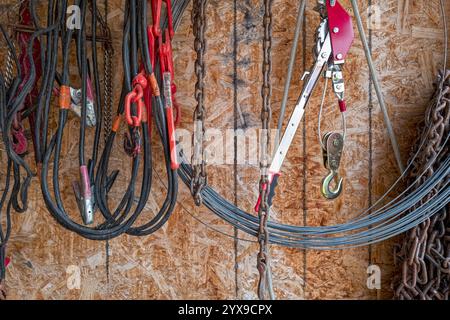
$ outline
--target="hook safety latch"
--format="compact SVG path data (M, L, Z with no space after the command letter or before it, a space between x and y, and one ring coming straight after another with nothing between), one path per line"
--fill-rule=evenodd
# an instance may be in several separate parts
M340 164L341 157L344 144L344 139L342 134L335 132L330 132L325 134L323 138L323 147L324 145L323 154L324 166L329 170L329 174L322 180L321 192L324 197L328 199L336 199L341 194L343 187L343 178L340 177L338 172ZM336 184L334 188L331 187L332 183Z

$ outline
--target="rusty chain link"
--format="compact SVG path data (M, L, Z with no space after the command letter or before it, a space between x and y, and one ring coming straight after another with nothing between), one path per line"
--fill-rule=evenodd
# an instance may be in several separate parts
M114 100L113 94L112 81L112 71L113 47L111 42L105 42L103 47L104 53L104 107L103 111L104 125L104 137L106 141L111 132L112 126L112 116ZM104 3L105 16L104 21L100 18L100 23L102 27L103 31L110 41L112 41L111 34L108 24L108 2L109 1L105 0Z
M112 123L113 95L112 90L112 55L111 50L108 45L104 49L104 107L103 111L104 125L104 132L105 142L110 133L111 133Z
M13 62L13 58L11 50L8 50L7 58L6 63L5 80L5 84L6 86L10 86L11 83L13 78L13 68L14 70Z
M201 206L203 202L202 195L202 191L207 184L206 161L204 150L205 120L206 112L204 104L204 80L206 71L205 64L206 39L205 36L207 22L206 19L206 12L207 0L193 0L192 20L194 37L194 48L196 53L195 72L197 79L195 86L195 98L197 102L193 117L194 125L194 133L192 143L192 147L193 151L192 155L193 177L190 187L196 206Z
M267 229L267 225L270 213L270 206L268 202L268 198L270 185L268 175L268 168L270 164L269 154L270 148L270 125L272 113L271 108L271 104L272 86L271 81L272 61L271 57L272 43L272 10L273 0L264 0L264 16L263 25L264 29L263 48L263 83L261 91L262 98L261 121L262 125L261 142L261 158L260 164L261 176L259 184L259 190L261 198L261 202L258 210L259 222L258 236L259 248L257 259L257 267L260 276L258 284L258 297L263 300L266 296L269 277L268 273L270 269L268 254L268 248L269 234Z
M395 247L394 259L396 264L401 266L400 272L401 276L397 276L393 282L395 299L408 300L418 299L422 300L443 299L448 300L450 289L450 208L448 203L442 210L407 233L401 245ZM420 141L425 138L425 146L421 154L413 164L413 169L410 176L410 184L417 179L427 166L428 168L424 175L415 183L414 188L418 187L428 179L439 166L441 160L450 152L449 145L443 145L450 131L450 69L444 73L440 71L436 92L428 107ZM435 190L448 181L450 177L446 177L421 203L424 203L434 196ZM430 162L434 159L441 148L445 149L431 166Z

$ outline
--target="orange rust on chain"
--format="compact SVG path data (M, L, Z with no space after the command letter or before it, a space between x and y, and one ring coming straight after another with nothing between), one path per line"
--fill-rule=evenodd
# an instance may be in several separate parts
M160 96L160 91L159 86L158 84L155 76L154 73L151 73L148 77L148 81L150 84L150 88L151 86L153 96Z
M112 125L112 129L110 129L114 132L117 132L119 130L121 122L121 116L119 115L117 116L116 116L114 120Z
M70 88L69 86L64 86L64 85L60 87L59 102L59 107L62 109L69 109L71 105L71 101Z

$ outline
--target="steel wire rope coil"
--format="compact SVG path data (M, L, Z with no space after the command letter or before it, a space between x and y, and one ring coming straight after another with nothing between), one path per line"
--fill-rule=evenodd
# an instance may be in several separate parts
M450 156L443 160L440 168L417 190L410 192L410 186L386 204L375 210L376 206L380 204L399 186L426 141L422 141L419 150L410 161L405 172L399 177L383 196L379 199L369 208L361 212L354 218L345 223L331 226L311 227L294 226L272 222L268 223L271 243L292 247L322 249L341 249L366 245L379 242L404 232L416 226L447 204L449 200L450 190L448 181L450 173ZM220 196L213 188L207 186L203 193L205 206L218 216L237 228L253 236L257 236L257 217L240 209ZM175 27L179 26L183 14L190 0L174 0L173 4ZM192 170L181 149L180 154L183 161L180 170L180 176L185 184L189 186L192 175ZM435 189L438 184L442 184L435 194L425 205L418 205L422 198L428 195L431 190ZM428 166L420 176L432 165L441 154L448 143L449 136L447 136L437 154L430 162ZM402 216L405 212L409 212Z

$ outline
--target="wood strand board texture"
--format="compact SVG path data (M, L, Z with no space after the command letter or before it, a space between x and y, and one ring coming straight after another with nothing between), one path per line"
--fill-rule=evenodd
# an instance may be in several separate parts
M110 241L109 274L107 278L105 243L86 240L62 228L48 215L35 179L30 197L30 208L26 214L14 216L14 231L8 250L13 262L8 269L7 281L11 298L46 299L255 299L258 273L255 267L257 246L241 240L237 242L236 253L234 240L205 227L202 223L211 225L223 232L232 235L235 230L205 209L194 206L187 188L180 183L179 204L167 225L154 235L142 238L123 236ZM348 136L341 173L346 179L344 195L334 203L323 200L319 193L320 181L326 173L322 166L320 148L317 141L317 116L321 86L317 89L306 113L305 138L300 128L285 165L277 195L272 219L301 226L305 218L308 225L325 225L345 221L368 206L369 141L368 137L369 103L368 73L360 40L356 38L345 67L349 109ZM431 84L442 59L441 26L436 1L378 0L373 2L381 11L381 23L373 28L374 58L404 158L408 156L410 140L416 135L416 128L433 89ZM382 267L382 289L378 294L366 288L366 268L369 263L369 248L335 251L307 251L305 260L304 251L273 246L271 250L275 288L278 298L297 299L363 298L390 297L389 274L393 272L392 249L393 240L373 247L371 260ZM233 15L234 1L209 0L206 96L208 112L207 127L222 130L233 128ZM259 121L262 50L262 0L236 1L237 37L237 108L243 112L237 126L245 133L260 127ZM277 120L297 11L287 0L274 0L273 85L273 124ZM191 115L195 104L193 97L195 58L189 8L173 42L178 86L177 98L183 109L183 129L192 131ZM237 180L237 204L251 213L257 194L259 171L256 163L238 165L235 173L232 162L209 166L209 183L229 200L234 201L233 186ZM394 180L397 173L380 109L373 98L373 165L372 197L375 201ZM76 216L77 212L70 185L77 177L77 142L78 120L71 116L64 142L64 156L61 162L62 191L68 210ZM110 1L110 20L116 51L115 66L121 65L120 48L124 1ZM307 68L313 63L309 48L313 45L318 17L309 0L306 18ZM146 217L153 216L161 202L165 187L155 173L152 197L145 209ZM334 100L330 92L324 113L323 130L341 127ZM291 111L301 87L302 49L300 45L287 112ZM67 268L72 265L81 267L81 288L69 290ZM131 162L121 150L121 143L119 138L111 167L124 168ZM118 196L130 177L124 169L112 193ZM121 70L114 70L114 88L120 88ZM155 140L154 160L160 159L162 149ZM302 188L306 181L306 209L302 203ZM366 5L360 3L365 22ZM350 8L350 1L341 1L346 8ZM190 138L183 138L183 145L189 145ZM159 163L157 170L161 176L163 171ZM302 175L304 164L308 175ZM239 237L248 238L240 232Z

